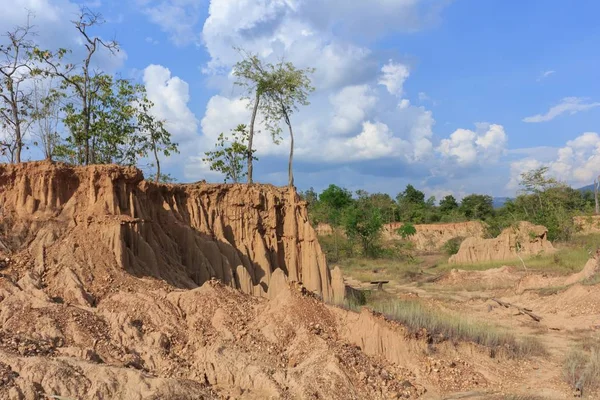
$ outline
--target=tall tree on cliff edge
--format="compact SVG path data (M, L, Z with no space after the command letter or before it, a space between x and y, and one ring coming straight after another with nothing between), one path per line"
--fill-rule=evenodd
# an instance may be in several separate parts
M5 133L5 138L0 137L0 153L6 155L10 162L21 163L21 154L24 144L24 136L31 122L29 111L31 104L32 91L24 83L30 78L33 62L31 55L34 45L31 38L34 34L30 22L31 15L28 15L26 25L18 26L4 34L6 44L0 43L0 127Z
M316 71L312 68L298 69L290 62L281 61L276 65L271 65L267 77L268 86L265 94L265 98L261 107L265 117L265 123L275 140L281 133L280 122L283 121L288 128L290 136L290 149L288 165L288 186L294 187L293 167L294 137L291 120L291 116L294 111L298 111L298 107L301 105L305 106L310 104L308 97L311 92L315 90L311 83L309 75Z
M95 138L92 129L94 110L99 99L106 90L108 77L104 72L93 69L92 60L99 50L105 49L114 54L120 50L117 41L104 41L100 38L91 35L90 28L103 24L104 20L100 14L92 11L86 7L82 7L76 20L72 21L86 49L85 57L80 64L60 64L63 58L71 50L63 49L53 52L37 49L34 53L38 61L42 62L45 66L39 72L49 76L60 78L62 82L61 89L70 91L74 98L70 104L71 108L70 117L66 123L72 133L70 138L77 151L77 163L87 165L97 162L92 146Z
M247 143L248 150L247 157L247 180L249 184L253 183L253 141L255 124L262 98L269 89L269 76L268 74L269 66L264 64L257 54L251 54L240 48L234 48L239 52L243 59L235 64L233 68L233 73L236 78L235 84L243 88L245 93L244 98L250 101L248 104L252 111L249 127Z

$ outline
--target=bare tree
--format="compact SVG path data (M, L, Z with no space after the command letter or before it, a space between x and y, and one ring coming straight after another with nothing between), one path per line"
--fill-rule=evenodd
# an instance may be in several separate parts
M56 147L60 141L60 136L58 132L60 117L60 109L59 94L56 89L55 81L51 77L47 78L38 78L33 81L33 94L32 105L33 113L32 117L35 122L35 126L33 135L37 138L36 145L39 145L43 150L45 159L51 161L53 157Z
M91 146L92 135L91 131L93 110L98 94L102 88L103 83L102 78L103 72L92 70L92 58L100 48L104 48L114 54L119 51L119 44L114 40L106 42L99 38L90 35L89 29L105 22L101 14L92 11L86 7L82 7L77 19L72 22L81 36L87 51L82 63L61 65L60 61L69 51L65 49L60 49L56 52L37 50L35 54L39 60L44 62L48 68L44 71L46 76L54 76L60 78L64 89L72 89L80 104L81 109L76 118L72 123L77 126L76 132L72 132L74 141L79 147L78 162L87 165L96 161Z
M26 25L16 27L12 30L5 33L7 44L0 44L0 126L5 132L5 139L0 141L0 151L9 157L10 162L21 162L21 154L24 143L24 136L29 126L28 113L31 96L31 92L24 83L30 76L33 61L30 55L34 45L30 38L34 35L30 21L31 14L28 16Z

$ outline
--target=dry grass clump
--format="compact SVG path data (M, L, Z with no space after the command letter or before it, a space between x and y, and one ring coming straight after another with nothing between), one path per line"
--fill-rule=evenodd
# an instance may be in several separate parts
M406 326L411 332L416 333L425 328L428 333L443 340L465 341L475 343L490 348L493 354L502 352L510 357L522 357L545 354L545 349L538 339L531 337L518 337L496 326L470 320L461 316L447 313L425 307L419 301L403 300L393 300L373 305L373 309Z
M562 371L564 380L572 387L587 391L597 391L600 387L600 341L593 343L586 342L570 349L565 358Z

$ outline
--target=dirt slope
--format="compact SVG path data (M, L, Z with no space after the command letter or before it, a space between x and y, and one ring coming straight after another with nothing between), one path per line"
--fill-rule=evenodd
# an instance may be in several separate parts
M415 248L419 250L432 251L441 249L448 240L459 237L483 237L485 232L485 225L479 221L468 221L468 222L437 224L420 224L414 225L416 233L408 238L412 242L415 244ZM389 240L394 239L401 239L396 231L404 224L401 223L384 224L383 231L383 237Z
M474 237L469 237L462 242L458 253L450 257L449 263L461 264L462 263L475 263L500 260L513 260L521 257L540 254L541 253L550 253L555 250L551 243L547 240L547 231L545 227L538 225L534 225L528 222L522 221L516 226L507 228L497 237L490 239L485 239Z

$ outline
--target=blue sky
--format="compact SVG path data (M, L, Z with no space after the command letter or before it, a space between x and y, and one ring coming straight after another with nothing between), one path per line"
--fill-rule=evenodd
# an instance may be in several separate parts
M312 186L319 191L331 183L357 189L387 192L394 195L410 183L437 197L452 193L460 197L473 192L502 196L515 194L519 173L546 164L554 176L575 186L588 185L600 171L600 45L599 2L591 0L566 1L550 0L506 1L457 0L373 0L369 1L313 0L95 0L84 4L103 14L108 22L94 33L105 38L116 37L123 49L117 59L101 53L97 63L107 70L143 82L156 105L155 114L166 121L182 152L166 161L166 169L180 181L223 180L201 161L204 151L211 150L218 134L248 121L249 112L229 74L237 58L233 44L261 54L268 62L284 56L301 67L315 67L314 83L317 88L310 105L292 117L296 132L296 185L302 190ZM23 23L27 8L32 11L44 47L78 47L70 21L81 3L67 0L15 0L0 19L1 31ZM287 182L287 136L279 147L271 143L266 132L257 136L257 180L282 185Z

